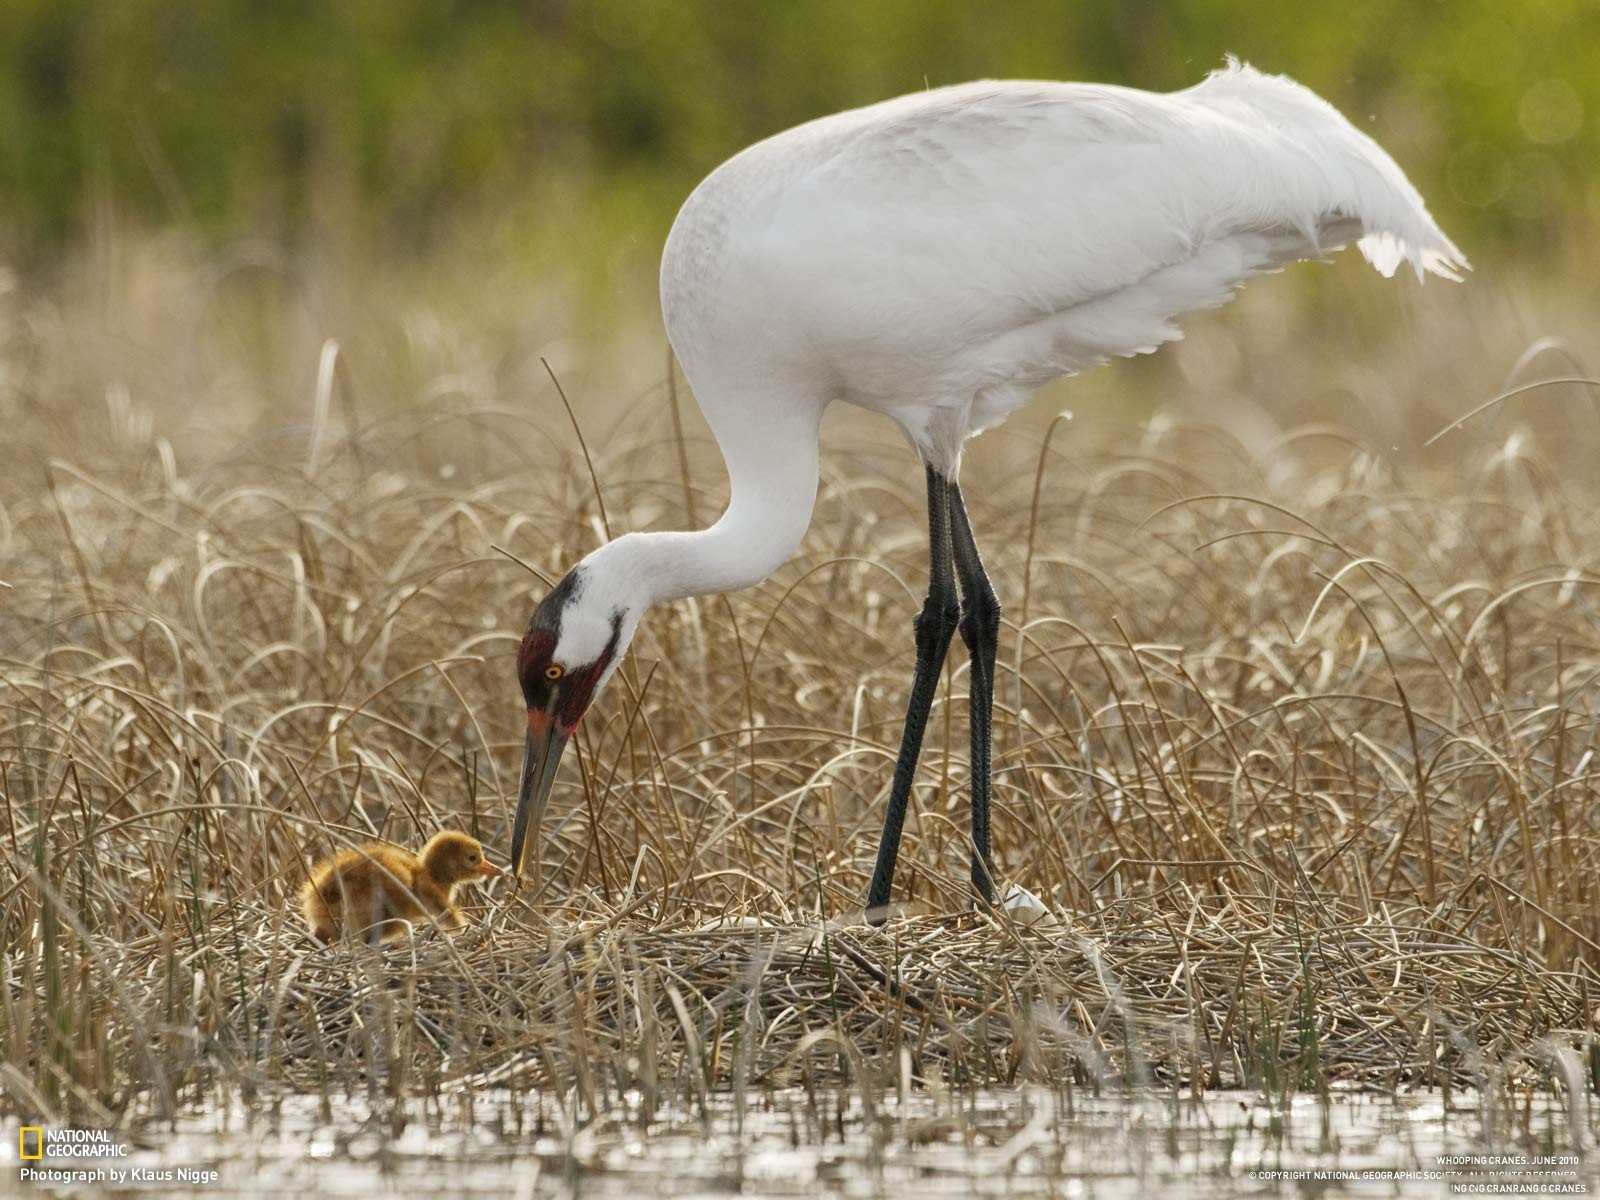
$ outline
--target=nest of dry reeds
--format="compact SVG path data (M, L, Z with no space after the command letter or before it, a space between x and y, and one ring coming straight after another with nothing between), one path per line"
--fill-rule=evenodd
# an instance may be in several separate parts
M821 497L803 552L761 588L656 610L578 740L547 818L538 886L489 893L468 932L375 951L311 943L288 907L313 858L374 836L415 845L439 827L461 827L504 852L523 722L511 662L523 621L546 584L610 531L705 523L725 486L711 446L679 431L679 398L655 389L582 451L552 390L534 415L488 404L342 424L331 362L311 428L266 434L229 451L178 451L120 400L108 436L63 445L60 419L20 406L0 538L6 619L0 651L5 1091L14 1105L110 1111L211 1086L404 1089L471 1080L677 1096L838 1076L926 1082L1146 1079L1273 1088L1491 1077L1592 1053L1590 979L1600 960L1600 821L1594 760L1600 605L1594 496L1509 443L1473 443L1450 467L1401 468L1348 435L1310 429L1251 452L1211 428L1154 424L1137 439L1016 437L968 473L967 499L1007 615L997 682L994 820L998 869L1042 897L1056 925L970 911L966 890L966 665L953 654L925 750L897 886L903 909L879 931L858 923L908 683L910 630L926 570L918 469L892 442L827 445Z

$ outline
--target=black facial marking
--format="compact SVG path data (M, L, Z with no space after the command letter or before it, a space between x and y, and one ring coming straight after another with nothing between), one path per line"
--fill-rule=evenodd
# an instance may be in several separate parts
M530 619L526 632L530 635L540 630L550 633L555 639L559 640L562 613L569 602L582 593L583 581L580 568L575 567L565 575L537 606Z

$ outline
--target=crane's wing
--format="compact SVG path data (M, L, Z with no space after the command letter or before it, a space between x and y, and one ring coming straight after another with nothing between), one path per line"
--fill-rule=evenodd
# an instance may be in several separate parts
M848 357L851 386L871 391L871 360L902 373L908 357L920 356L944 377L966 370L973 386L1029 385L1115 356L1147 352L1178 334L1173 320L1184 311L1221 304L1244 279L1355 240L1368 259L1387 276L1402 262L1451 279L1468 264L1429 215L1417 192L1386 152L1308 89L1233 63L1194 88L1165 95L1107 86L1043 83L977 83L910 96L805 125L778 138L790 175L767 219L744 227L736 253L785 281L784 308L816 345ZM885 392L905 389L899 379L883 381Z

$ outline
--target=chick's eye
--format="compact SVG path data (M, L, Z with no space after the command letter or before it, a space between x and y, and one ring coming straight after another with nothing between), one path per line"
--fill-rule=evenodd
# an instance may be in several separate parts
M564 673L564 669L559 664L551 664L545 669L544 674L546 678L553 681L561 678Z

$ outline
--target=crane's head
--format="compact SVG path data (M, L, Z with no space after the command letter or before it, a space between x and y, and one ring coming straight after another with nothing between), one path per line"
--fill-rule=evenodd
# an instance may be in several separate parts
M638 621L639 611L627 602L603 572L594 570L587 560L569 572L536 608L520 646L517 659L518 676L527 707L527 733L510 857L513 871L522 876L530 828L539 827L565 746L598 692L619 664Z

